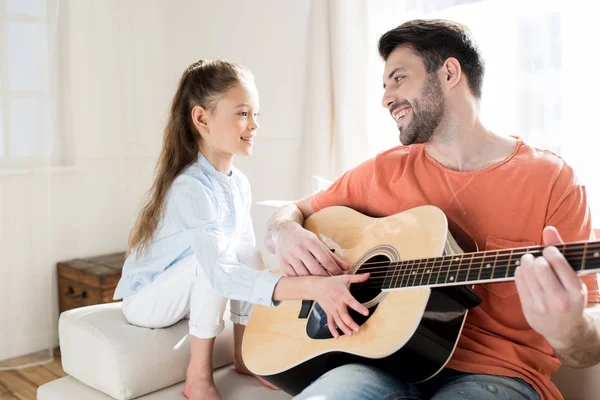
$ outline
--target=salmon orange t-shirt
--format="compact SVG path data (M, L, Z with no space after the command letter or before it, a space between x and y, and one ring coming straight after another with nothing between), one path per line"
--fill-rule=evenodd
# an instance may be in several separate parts
M541 245L543 227L555 225L565 242L594 239L585 188L577 179L572 169L559 157L550 152L533 148L518 139L513 153L502 161L481 170L470 172L459 172L446 168L426 153L424 145L400 146L387 151L347 172L328 189L313 196L311 206L316 211L331 206L346 206L372 217L383 217L424 205L435 205L477 243L479 250L490 250ZM475 291L483 300L479 306L469 310L462 334L452 357L446 367L464 372L519 377L532 384L542 399L562 399L561 395L550 379L560 366L560 362L545 339L531 328L525 320L514 282L475 285ZM589 302L600 302L597 274L581 277L588 288Z

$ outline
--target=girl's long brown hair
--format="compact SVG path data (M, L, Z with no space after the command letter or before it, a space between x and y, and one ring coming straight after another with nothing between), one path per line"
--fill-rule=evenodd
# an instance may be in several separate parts
M169 119L164 132L162 148L155 171L155 175L153 184L142 207L136 223L130 234L128 246L128 255L135 249L138 257L143 253L152 239L162 217L166 195L176 177L185 169L197 160L199 150L200 136L192 121L191 112L194 107L198 105L208 110L213 110L220 96L242 81L250 73L238 65L224 60L217 60L209 61L201 60L188 67L181 76L178 87L172 102Z

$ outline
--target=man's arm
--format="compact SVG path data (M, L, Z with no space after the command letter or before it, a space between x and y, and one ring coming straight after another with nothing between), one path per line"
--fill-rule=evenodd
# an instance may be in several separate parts
M578 334L574 335L572 343L562 348L558 347L553 347L556 355L565 365L575 368L585 368L593 366L600 363L600 303L593 303L584 310L584 322Z
M267 231L264 238L268 249L271 253L275 254L275 243L273 238L280 230L283 224L296 224L302 227L304 223L304 220L314 213L314 212L310 204L311 203L312 195L305 198L281 207L270 217L267 223Z
M275 212L268 221L265 242L269 251L276 254L279 266L288 276L305 275L338 275L349 269L349 266L333 253L319 240L315 234L303 228L304 220L314 213L311 205L312 195L301 200L282 207Z
M555 246L563 242L555 228L546 227L544 231L544 244L551 246L544 249L541 257L534 258L530 253L521 258L520 266L515 270L515 280L526 320L534 330L544 336L558 357L565 365L576 368L584 368L592 366L600 362L600 307L586 307L587 299L587 292L584 285L563 255Z

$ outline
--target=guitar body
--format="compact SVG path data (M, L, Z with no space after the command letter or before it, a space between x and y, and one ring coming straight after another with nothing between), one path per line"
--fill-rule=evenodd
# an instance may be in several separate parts
M307 318L299 318L303 301L285 301L277 307L254 306L244 336L242 347L243 360L250 370L293 396L300 392L313 381L331 369L350 363L358 363L372 365L407 381L418 382L431 378L441 370L450 358L458 341L467 312L468 304L460 287L432 289L424 287L382 292L380 287L369 285L369 281L351 286L351 293L370 310L369 316L365 317L351 311L353 319L362 326L358 334L332 339L325 314L318 304L313 305ZM442 211L432 206L423 206L384 218L371 218L345 207L330 207L315 213L305 221L304 227L317 235L322 242L353 267L349 273L370 272L381 277L385 275L385 269L372 267L384 262L437 257L447 253L449 239L448 222Z

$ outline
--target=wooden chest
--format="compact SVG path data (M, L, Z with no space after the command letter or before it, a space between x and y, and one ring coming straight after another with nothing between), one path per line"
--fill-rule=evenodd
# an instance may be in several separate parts
M96 257L77 259L57 263L58 275L60 312L79 307L97 304L114 302L112 300L115 288L121 276L123 264L125 259L125 253L116 253Z

